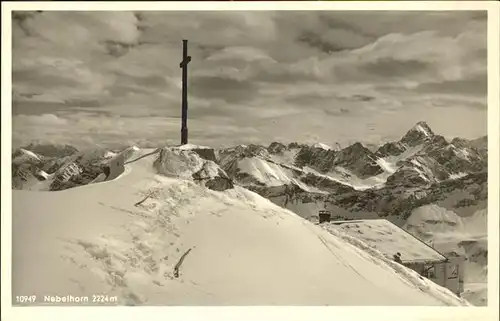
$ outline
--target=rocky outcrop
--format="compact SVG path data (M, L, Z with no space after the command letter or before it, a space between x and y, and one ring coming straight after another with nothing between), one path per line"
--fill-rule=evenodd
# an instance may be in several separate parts
M68 145L46 144L30 144L22 149L28 150L39 155L49 158L60 158L73 155L79 150L72 146Z
M322 173L327 173L334 170L338 166L347 169L360 178L364 178L373 176L383 172L382 168L375 162L376 155L360 143L356 143L339 151L311 146L303 147L296 155L294 165L300 167L308 166Z
M300 176L300 180L307 185L318 188L320 190L335 194L340 194L349 192L354 190L353 188L345 184L340 183L334 180L327 177L317 175L313 173L307 173Z
M45 174L44 176L45 171L43 171L44 163L48 160L42 156L25 149L18 149L13 151L12 158L12 189L22 189L30 186L37 182L37 181L46 179Z
M211 148L192 148L194 149L190 149L197 154L202 158L213 162L217 162L217 158L215 152L215 150Z
M423 186L427 185L431 183L429 178L428 178L418 170L414 168L410 162L407 166L403 166L395 173L387 178L386 185L389 186L399 186L403 187L408 188Z
M157 171L160 174L173 177L190 178L196 172L202 169L204 161L199 155L189 150L184 150L168 148L162 148L158 157L154 162L153 166Z
M272 142L268 147L267 149L269 153L274 154L279 154L284 152L287 148L284 144L277 142Z
M405 150L405 149L401 143L397 142L388 142L383 145L377 149L376 153L375 151L375 156L379 157L396 156L402 154Z
M322 148L311 146L304 146L298 152L295 157L294 165L300 168L307 166L319 171L323 173L330 171L334 166L335 158L337 153L333 150L326 150Z
M116 153L101 149L80 152L65 159L66 160L58 169L54 174L53 180L50 186L50 190L55 191L61 190L117 178L123 173L125 169L124 164L126 160L132 156L137 149L136 147L130 147Z
M484 159L487 159L488 153L488 141L487 136L485 136L472 140L469 141L471 147L475 148Z
M232 180L226 177L219 177L221 176L210 179L206 183L205 181L205 186L210 189L212 190L219 191L223 191L225 190L234 188L234 184L233 184Z
M223 191L234 187L232 180L229 177L214 161L204 159L196 152L190 149L162 148L158 157L153 163L153 167L162 175L187 179L192 179L199 184L215 191Z
M375 162L376 156L369 150L360 143L356 143L344 149L343 149L336 154L334 161L334 165L342 167L348 169L359 177L364 178L374 176L379 174L383 172L382 168Z

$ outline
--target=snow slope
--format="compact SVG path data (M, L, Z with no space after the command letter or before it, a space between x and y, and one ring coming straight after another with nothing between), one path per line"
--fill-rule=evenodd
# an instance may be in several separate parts
M113 181L98 183L56 192L13 191L13 296L27 293L41 295L89 295L100 293L117 296L120 304L145 305L468 305L449 291L416 278L412 271L387 261L380 253L372 251L341 235L332 234L248 190L239 187L221 192L214 192L191 181L157 175L153 170L153 163L158 154L154 153L127 164L125 173ZM190 248L179 270L179 278L174 277L173 268ZM133 206L147 196L142 204Z
M277 186L285 184L289 184L290 182L294 181L292 171L279 165L269 162L261 158L257 157L247 157L240 160L238 166L241 172L250 174L261 183L267 186Z

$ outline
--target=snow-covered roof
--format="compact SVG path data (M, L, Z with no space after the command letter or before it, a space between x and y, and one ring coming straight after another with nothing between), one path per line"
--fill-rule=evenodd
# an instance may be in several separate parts
M397 252L401 253L401 258L404 263L421 262L428 262L445 261L446 257L433 248L403 229L384 219L376 219L372 220L361 220L339 221L333 221L328 224L338 227L347 234L360 239L369 245L381 252L389 258L392 258Z

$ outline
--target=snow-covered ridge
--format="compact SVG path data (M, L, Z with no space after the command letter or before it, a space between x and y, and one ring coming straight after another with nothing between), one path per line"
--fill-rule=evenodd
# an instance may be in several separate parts
M33 152L25 149L20 148L19 150L24 154L37 160L41 160L40 157Z
M330 146L322 143L317 143L313 145L313 147L318 148L320 148L326 150L330 150L334 149Z

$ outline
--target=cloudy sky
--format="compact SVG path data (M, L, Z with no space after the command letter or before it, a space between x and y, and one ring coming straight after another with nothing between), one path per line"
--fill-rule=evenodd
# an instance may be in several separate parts
M180 142L181 69L182 39L189 39L189 52L193 59L189 66L189 125L190 143L214 146L255 143L268 144L273 141L319 142L345 145L355 141L371 144L398 139L419 120L427 121L434 131L446 137L474 138L486 134L487 115L486 14L479 12L295 12L18 12L13 14L13 147L34 141L72 144L77 147L94 145L109 146L133 144L155 146Z

